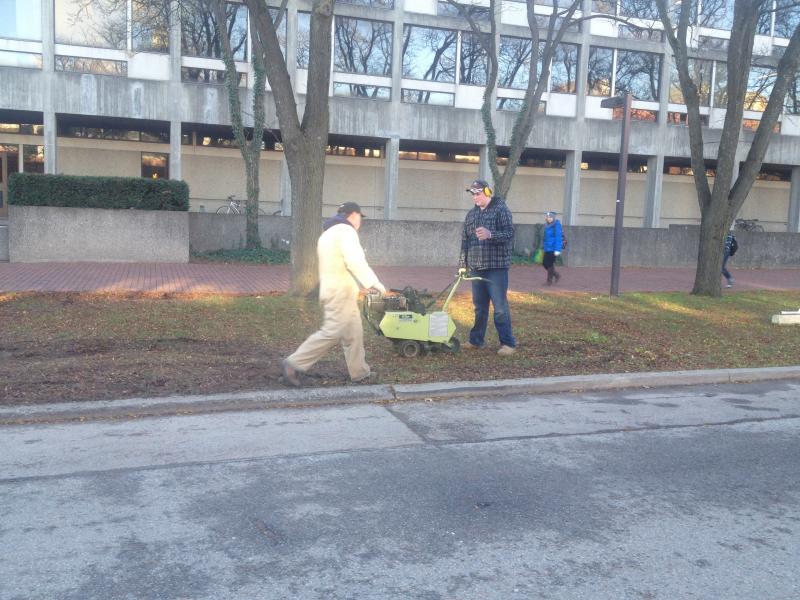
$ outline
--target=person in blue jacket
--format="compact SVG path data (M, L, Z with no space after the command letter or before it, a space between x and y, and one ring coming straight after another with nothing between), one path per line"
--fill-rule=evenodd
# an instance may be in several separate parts
M554 266L556 257L560 255L563 248L563 239L562 226L559 220L556 218L557 214L555 211L548 211L545 215L545 225L543 233L543 249L544 253L542 265L547 272L547 285L551 285L558 282L560 278L560 274L556 271Z

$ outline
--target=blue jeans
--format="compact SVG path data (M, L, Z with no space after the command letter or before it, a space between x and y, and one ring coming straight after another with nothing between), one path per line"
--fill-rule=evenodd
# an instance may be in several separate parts
M512 348L516 346L516 342L512 332L511 317L507 299L508 281L508 269L487 269L472 273L488 281L472 281L472 296L475 312L475 320L474 325L470 332L469 339L470 344L482 347L485 343L485 334L487 326L489 313L489 305L490 301L494 310L494 323L501 344Z
M730 273L726 267L728 260L731 256L725 251L723 258L722 271L721 269L722 274L726 279L729 283L733 279Z

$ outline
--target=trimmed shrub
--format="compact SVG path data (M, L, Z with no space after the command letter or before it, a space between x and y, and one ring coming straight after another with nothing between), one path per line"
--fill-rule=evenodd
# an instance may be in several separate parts
M33 206L43 206L89 208L188 211L189 205L189 189L187 184L182 181L133 177L101 177L18 173L14 173L9 178L9 204Z

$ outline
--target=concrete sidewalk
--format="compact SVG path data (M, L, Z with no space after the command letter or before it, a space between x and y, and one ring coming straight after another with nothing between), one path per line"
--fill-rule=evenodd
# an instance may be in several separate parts
M61 292L250 295L287 292L290 281L290 268L286 265L275 266L193 263L0 263L0 292ZM510 289L520 292L562 291L608 293L610 285L610 268L561 268L562 278L557 286L545 286L545 272L537 265L511 267ZM695 270L690 268L623 268L620 279L620 290L624 292L641 291L689 291L693 285ZM406 267L376 267L375 270L388 288L402 288L408 285L433 292L442 291L452 280L457 268L410 266ZM734 265L732 272L737 281L733 290L800 290L800 269L782 269L736 270ZM462 291L468 291L470 286L463 286Z

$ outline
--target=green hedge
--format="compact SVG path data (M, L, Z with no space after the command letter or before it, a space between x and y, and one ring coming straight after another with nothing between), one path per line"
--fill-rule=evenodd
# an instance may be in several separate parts
M159 179L111 177L101 177L15 173L9 177L9 204L21 205L90 208L189 211L189 189L187 184L182 181Z

